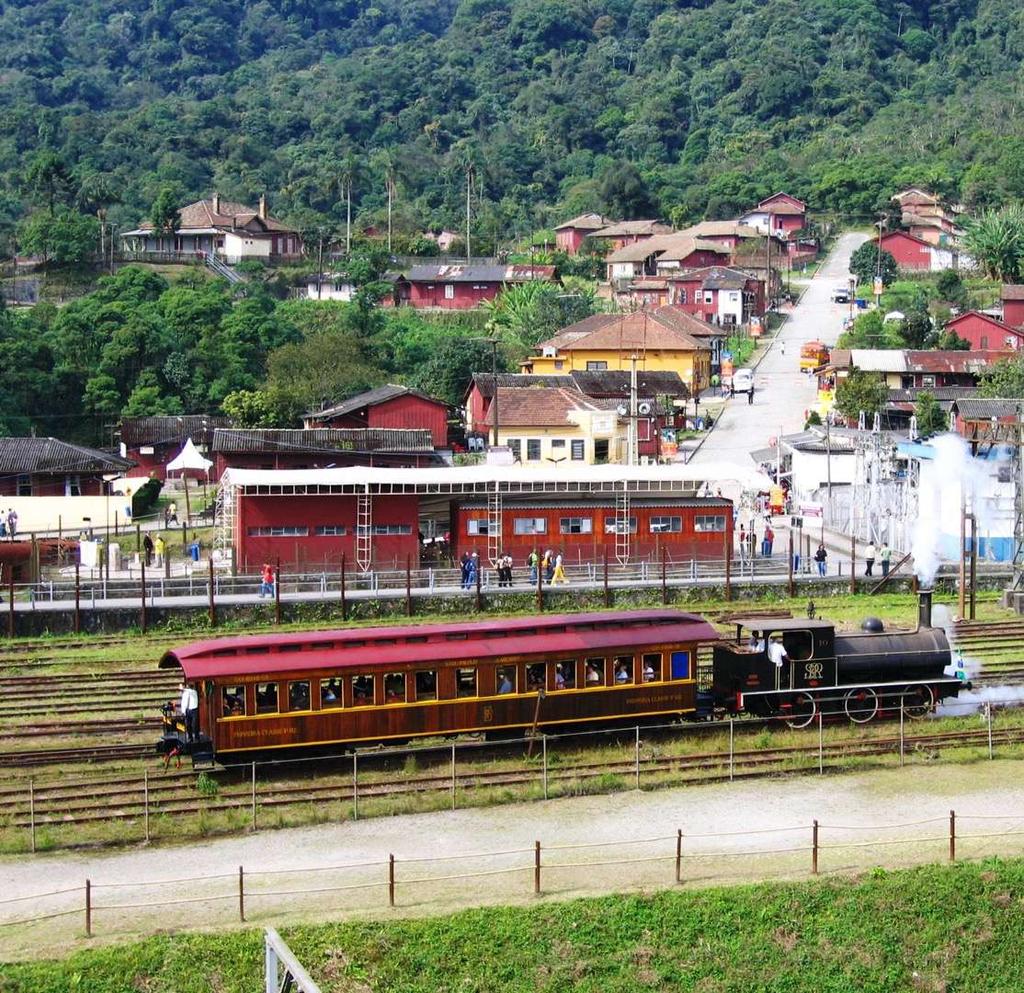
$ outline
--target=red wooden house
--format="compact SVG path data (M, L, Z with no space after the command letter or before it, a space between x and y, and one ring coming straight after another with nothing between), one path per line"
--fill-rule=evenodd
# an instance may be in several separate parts
M1003 322L1011 327L1016 328L1024 327L1024 285L1018 284L1004 284L1001 291L1001 299L1003 310Z
M200 453L207 454L216 430L230 426L229 418L204 415L129 417L122 419L119 430L121 456L134 461L138 467L135 474L148 476L162 480L166 479L166 464L177 456L190 437ZM197 479L205 478L205 474L194 470L186 470L190 478Z
M485 301L495 299L507 286L536 281L555 282L556 267L548 265L419 265L413 266L398 288L398 298L415 308L470 309Z
M584 241L595 232L614 223L598 213L584 213L555 227L556 241L556 247L570 255L576 255Z
M666 235L672 233L671 227L657 220L645 219L616 222L591 233L589 237L604 246L607 250L614 251L659 235Z
M759 202L756 207L739 218L740 223L753 227L763 234L769 233L785 242L791 253L796 244L796 233L806 227L806 203L784 192L779 192Z
M104 476L123 476L135 465L133 461L112 454L46 437L1 437L0 442L0 496L76 496L101 495L106 492Z
M435 449L448 448L448 406L444 402L409 387L389 384L371 390L324 409L306 414L303 419L305 428L396 428L429 431Z
M765 310L764 282L747 272L726 267L715 266L681 272L668 277L669 295L668 303L709 323L724 325L738 325L747 323L751 315L762 315Z
M882 236L881 247L892 255L899 269L909 271L939 271L956 267L956 256L952 249L934 245L905 231L893 231ZM873 244L877 246L879 239L874 239Z
M983 351L994 349L1020 349L1024 340L1024 330L1015 328L987 314L972 309L952 319L945 324L945 329L953 331L961 338L970 342L972 350Z

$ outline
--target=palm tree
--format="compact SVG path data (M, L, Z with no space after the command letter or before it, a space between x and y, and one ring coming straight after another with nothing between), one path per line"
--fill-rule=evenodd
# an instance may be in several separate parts
M1012 205L999 210L990 210L966 222L963 243L966 252L974 258L987 276L1005 283L1020 283L1024 270L1024 206Z
M354 183L358 177L361 165L355 155L350 152L341 159L338 176L338 180L346 202L346 255L351 255L352 194Z

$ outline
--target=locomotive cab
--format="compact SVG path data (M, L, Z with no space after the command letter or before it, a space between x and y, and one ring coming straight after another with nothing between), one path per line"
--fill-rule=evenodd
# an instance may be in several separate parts
M713 649L712 693L715 707L732 715L744 711L764 717L777 711L778 705L777 691L824 688L836 684L836 662L834 646L834 626L828 620L778 619L752 617L736 619L736 640L719 642ZM783 657L779 666L772 658L779 651L771 648L773 641L781 646Z

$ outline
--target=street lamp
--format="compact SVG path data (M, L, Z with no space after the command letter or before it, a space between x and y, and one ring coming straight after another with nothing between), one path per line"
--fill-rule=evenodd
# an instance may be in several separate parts
M105 572L107 580L109 581L110 567L110 515L109 511L110 493L112 484L116 479L120 478L120 474L114 473L112 474L103 474L103 478L105 485L105 541L104 548Z

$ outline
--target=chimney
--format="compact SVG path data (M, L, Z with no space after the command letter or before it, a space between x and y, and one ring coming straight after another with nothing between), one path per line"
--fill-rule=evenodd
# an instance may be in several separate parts
M924 589L919 592L919 608L918 625L919 629L932 627L932 601L933 589Z
M259 199L258 216L265 221L267 218L267 199L265 194L261 194Z
M220 197L218 192L214 192L212 199L212 207L213 213L219 215L220 213Z

